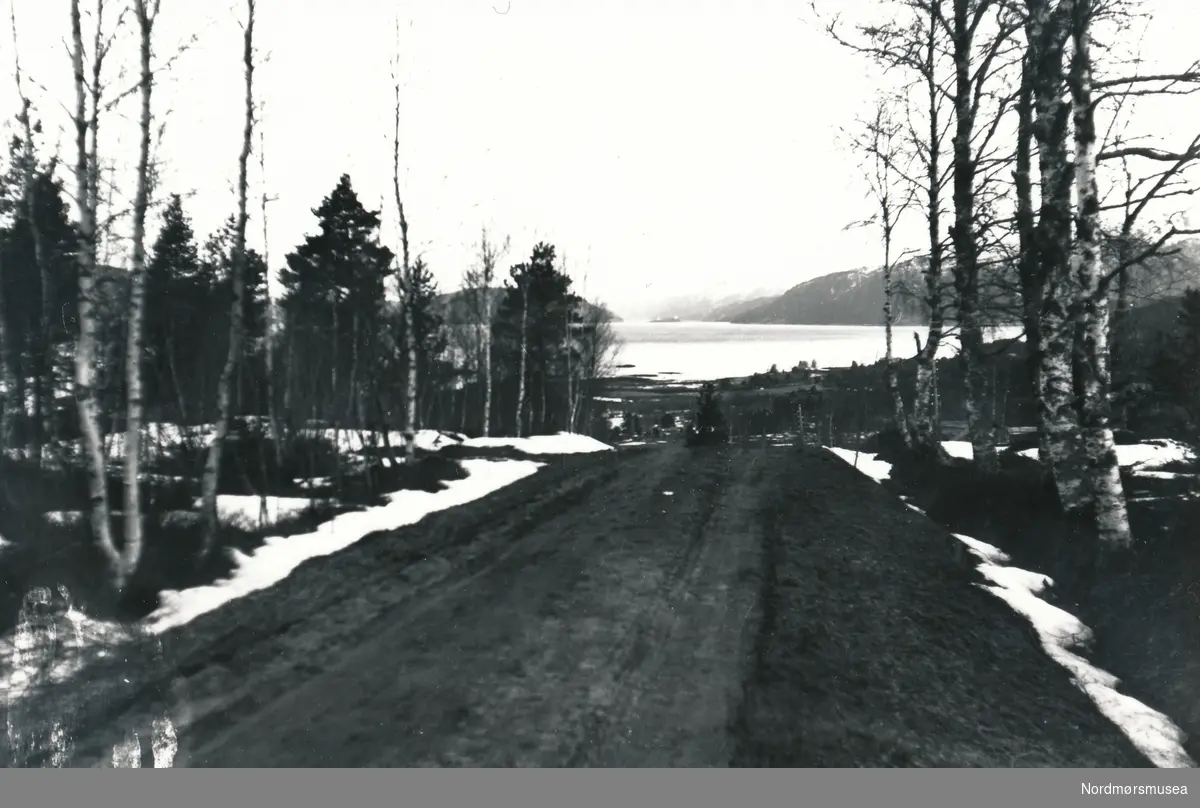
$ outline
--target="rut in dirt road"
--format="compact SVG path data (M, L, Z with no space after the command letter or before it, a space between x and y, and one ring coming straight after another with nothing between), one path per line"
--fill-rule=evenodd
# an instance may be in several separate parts
M593 490L576 508L514 535L512 551L477 579L445 593L416 620L406 620L358 648L338 666L308 681L286 696L242 716L229 731L193 740L192 765L347 766L479 765L484 766L639 765L721 766L728 758L727 728L741 680L740 643L757 588L740 570L757 568L755 535L714 532L714 517L750 491L739 481L754 464L739 460L698 463L681 448L627 458L618 478Z

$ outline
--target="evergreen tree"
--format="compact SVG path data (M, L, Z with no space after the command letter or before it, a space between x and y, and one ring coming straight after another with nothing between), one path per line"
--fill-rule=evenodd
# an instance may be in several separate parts
M568 346L567 325L569 319L578 319L577 311L582 301L571 292L572 281L557 265L555 247L544 242L536 245L529 261L513 266L498 311L495 326L495 350L501 367L518 373L521 365L522 322L524 321L526 413L530 415L535 431L545 431L552 421L566 429L567 403L565 399ZM551 385L555 379L563 380L561 395L551 395Z
M217 299L214 314L228 319L228 302L232 293L231 277L236 230L236 218L231 215L219 230L210 237L205 246L202 275L213 285ZM267 297L267 268L263 257L252 248L247 248L243 320L245 329L244 333L248 352L256 351L265 333Z
M174 406L180 419L185 421L202 408L188 405L204 393L199 383L204 353L201 335L209 333L212 291L210 282L202 271L194 232L179 195L171 195L162 215L162 224L147 263L145 333L147 400L149 406Z
M368 383L363 364L378 353L376 344L381 336L385 282L391 272L392 252L378 242L379 212L365 209L352 187L349 176L343 175L334 189L313 212L320 228L289 254L279 277L284 291L281 303L289 324L288 341L293 363L304 357L303 378L293 375L289 384L312 415L325 418L346 416L352 408L363 411L364 384Z
M38 263L37 246L19 172L0 183L0 212L8 217L8 224L0 232L0 260L4 264L2 293L5 343L2 354L18 390L17 409L22 409L26 379L33 379L34 411L29 426L37 431L22 437L32 437L37 448L42 442L47 414L53 409L53 399L70 372L59 349L76 334L74 315L77 289L77 269L74 263L75 235L61 183L52 177L53 165L43 170L38 168L32 176L32 204L46 272ZM12 143L14 171L24 146L18 139Z

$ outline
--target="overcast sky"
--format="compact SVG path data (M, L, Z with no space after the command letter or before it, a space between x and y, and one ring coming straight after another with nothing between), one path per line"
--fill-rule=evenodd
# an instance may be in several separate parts
M254 89L263 102L265 145L270 254L273 267L316 226L311 211L346 172L367 205L385 210L384 241L396 243L391 187L392 90L389 64L395 50L394 19L401 18L401 180L412 236L444 288L456 287L482 227L513 238L512 262L527 255L537 239L554 242L585 291L627 317L644 315L647 302L683 292L786 287L817 275L879 262L875 233L843 229L870 213L854 156L840 144L837 131L867 111L878 89L862 61L833 45L815 22L808 0L583 2L579 0L259 0L257 33L262 63ZM163 192L192 194L185 204L202 238L235 210L234 184L242 115L240 3L163 0L155 51L164 60L192 33L197 41L160 79L153 104L168 120L161 151ZM48 122L47 149L70 147L63 104L72 104L68 0L15 0L21 58L38 110ZM1156 64L1179 68L1197 55L1189 0L1156 0L1144 50ZM1151 131L1183 138L1200 123L1200 99L1186 99L1152 120ZM103 154L132 163L137 154L129 123L111 115L102 126ZM257 202L264 186L254 157L250 244L262 248ZM821 0L822 11L861 12L869 0ZM114 72L136 47L131 19L122 53L114 55L113 86L128 86ZM111 0L110 20L128 0ZM9 79L6 100L16 110L15 92ZM136 116L136 99L119 114ZM11 65L11 39L0 40Z

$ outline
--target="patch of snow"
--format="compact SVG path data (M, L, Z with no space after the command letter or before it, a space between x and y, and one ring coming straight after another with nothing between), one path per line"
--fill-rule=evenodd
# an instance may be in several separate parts
M231 577L208 586L160 593L161 606L142 623L129 626L120 623L96 620L75 609L65 587L58 586L59 598L66 603L65 612L45 626L45 620L23 616L14 633L0 638L0 693L9 707L23 698L38 681L63 682L80 672L91 654L103 657L143 632L160 633L183 624L224 604L285 579L302 561L336 552L375 532L412 524L429 514L472 501L537 472L544 464L536 461L467 459L461 462L469 477L447 482L447 488L436 493L404 490L390 495L385 505L336 517L309 534L290 537L271 537L250 556L234 550L235 569ZM26 597L29 615L38 604L53 602L49 588L32 589ZM161 752L164 759L172 755L171 744L174 729L164 726ZM194 512L181 512L183 516L195 516Z
M966 545L971 552L985 562L993 564L1005 564L1011 559L1007 554L994 546L962 534L952 534Z
M973 458L973 448L971 443L967 441L943 441L942 446L951 457L969 460Z
M675 492L669 491L664 491L662 492L664 496L673 496Z
M174 483L185 482L188 478L178 475L169 475L153 473L146 473L141 476L147 481L161 483Z
M639 446L646 445L646 441L621 441L618 445L623 447L634 446Z
M922 515L926 515L926 512L917 506L910 503L905 503L908 508L913 511L917 513Z
M588 436L575 433L560 432L555 435L542 435L523 438L475 438L464 441L465 446L473 448L512 448L530 455L549 455L590 453L606 451L614 451L613 447Z
M1018 589L1036 595L1053 585L1053 581L1048 576L1019 568L989 563L985 563L978 565L979 572L994 584L1005 589Z
M60 526L70 524L74 524L79 522L83 519L83 515L82 511L60 511L50 511L44 512L43 517L48 523Z
M218 520L224 524L252 528L262 525L273 525L299 515L310 509L313 503L309 498L243 495L217 495ZM199 509L201 505L200 500L196 500L193 507Z
M1071 650L1089 642L1093 638L1090 629L1071 614L1036 596L1054 582L1046 576L993 562L1008 557L995 548L964 536L955 534L975 553L985 559L978 568L991 584L976 584L1006 602L1033 625L1047 654L1070 673L1074 684L1088 695L1099 710L1123 732L1137 748L1157 766L1164 768L1192 768L1196 765L1183 749L1184 734L1167 716L1116 690L1120 682L1115 676L1098 668Z
M413 524L431 513L470 502L533 474L545 464L532 461L467 459L461 462L469 477L446 482L447 488L436 493L404 490L388 495L388 504L337 516L310 534L269 538L250 556L234 549L231 553L236 566L231 577L211 584L182 591L160 592L160 607L145 620L147 631L158 634L185 624L234 600L271 586L286 578L304 561L340 551L372 533Z
M878 482L881 482L890 478L891 470L891 464L877 460L875 454L857 452L857 464L855 451L834 447L825 447L833 454L849 464L856 467L860 471Z
M1132 473L1137 477L1153 479L1173 480L1178 479L1196 479L1197 475L1189 473L1181 473L1151 470L1134 469Z
M419 430L414 437L414 446L425 451L435 451L447 445L464 443L466 437L458 434L433 430Z
M373 447L380 449L384 447L383 434L366 430L325 428L305 430L302 434L323 439L335 445L340 454L356 454ZM424 451L436 451L444 446L462 442L464 438L456 433L425 429L417 431L414 436L414 446ZM407 442L402 431L388 431L387 441L395 451L402 451Z
M620 398L610 397L592 396L593 400L596 401L611 403L623 403L624 400Z
M1119 465L1130 469L1137 476L1158 476L1169 473L1156 471L1166 465L1176 462L1193 462L1197 459L1194 450L1182 443L1169 439L1145 441L1137 444L1115 446ZM1037 447L1018 451L1019 456L1037 459L1038 455ZM1151 475L1146 472L1158 472Z
M1135 473L1159 469L1171 463L1186 462L1193 462L1197 459L1194 450L1181 442L1169 439L1147 441L1132 445L1119 445L1115 447L1119 465L1132 468Z

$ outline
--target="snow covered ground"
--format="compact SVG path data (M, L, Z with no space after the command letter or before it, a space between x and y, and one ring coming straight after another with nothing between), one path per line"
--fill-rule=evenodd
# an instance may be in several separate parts
M250 529L274 525L302 514L312 506L314 500L304 497L292 497L241 495L218 495L217 500L218 519L224 524L234 525ZM198 511L202 503L197 499L193 506Z
M30 621L23 618L14 633L0 639L0 686L9 705L22 698L35 671L40 670L53 681L61 682L78 672L90 650L105 656L137 634L158 634L182 625L225 604L283 581L304 561L338 552L372 533L413 524L429 514L476 500L533 474L546 463L534 460L460 460L468 477L445 482L446 488L435 493L405 489L389 495L384 505L339 515L308 534L269 538L250 555L233 550L234 570L230 577L210 585L160 593L160 607L140 623L132 626L92 619L70 605L64 615L38 631L30 631ZM416 435L417 446L433 451L446 445L509 446L532 456L614 451L613 447L585 436L564 433L520 439L467 440L463 436L427 430ZM218 498L218 511L223 519L258 521L260 497L223 495ZM279 520L309 506L310 499L268 497L269 516ZM52 599L49 589L30 592L29 596L44 603ZM362 450L349 436L342 443L344 451ZM73 519L73 512L53 512L48 519ZM59 649L47 663L47 648L57 642ZM70 596L65 587L59 587L59 596L69 604Z
M875 454L857 453L853 450L831 447L827 447L829 451L849 464L856 467L860 472L879 482L889 479L891 474L891 464L877 460Z
M498 461L470 459L462 461L468 478L446 482L447 488L436 493L404 490L388 495L386 505L340 515L307 534L267 538L264 544L249 555L233 550L235 568L231 577L211 584L182 591L160 592L160 607L145 620L145 627L150 633L158 634L185 624L236 599L269 587L283 580L305 561L337 552L373 533L413 524L431 513L472 501L535 473L544 464L523 460Z
M217 495L218 520L223 524L253 530L269 527L301 514L312 506L313 500L306 497L291 497L243 495ZM80 524L89 517L84 511L74 510L70 511L47 511L43 515L47 522L61 526ZM177 511L172 514L193 514L197 519L201 501L195 500L192 511ZM121 516L122 511L112 511L114 517Z
M1045 653L1070 673L1073 683L1091 698L1099 710L1123 732L1137 748L1157 766L1164 768L1195 768L1196 764L1183 749L1184 733L1165 715L1117 691L1120 681L1111 674L1096 667L1073 650L1085 648L1092 638L1092 631L1074 616L1037 596L1054 582L1044 575L1004 565L1010 558L997 548L966 536L956 535L980 561L978 569L991 583L977 585L1003 600L1028 620L1037 632Z
M1174 463L1185 463L1196 462L1196 452L1186 445L1171 439L1155 439L1131 445L1119 445L1115 447L1119 465L1128 468L1136 475L1158 470L1167 465ZM1019 451L1022 456L1036 459L1039 451L1035 448ZM972 457L969 443L957 442L966 446L966 454L960 455L968 459Z
M1130 469L1135 475L1148 477L1171 478L1190 475L1159 471L1163 467L1173 463L1197 461L1196 454L1191 448L1177 441L1168 439L1146 441L1136 444L1115 446L1119 465ZM968 441L943 441L942 446L951 457L969 460L973 458L973 448ZM1039 452L1035 447L1017 452L1021 456L1036 459ZM840 449L831 449L836 455L853 457L854 452ZM867 455L860 455L860 459Z
M1091 698L1099 710L1123 732L1137 748L1157 766L1165 768L1189 768L1197 766L1183 749L1184 734L1167 716L1118 691L1119 679L1097 668L1075 651L1084 649L1093 636L1091 630L1071 614L1037 597L1054 583L1048 576L1006 565L1010 558L999 549L967 536L955 534L980 561L977 568L990 583L977 585L1003 600L1028 620L1037 632L1045 653L1069 672L1073 683ZM1118 447L1118 462L1135 470L1152 470L1172 462L1195 459L1189 448L1174 441L1151 441L1135 445ZM890 464L876 460L873 454L858 454L858 470L879 482L890 477ZM951 456L971 458L970 443L944 442ZM831 447L832 453L849 463L854 464L855 452ZM1021 454L1037 457L1036 449ZM915 505L905 503L911 510L922 513Z
M480 438L461 440L462 445L472 448L513 448L530 455L561 455L613 451L613 447L586 435L561 432L555 435L535 436L524 438Z

